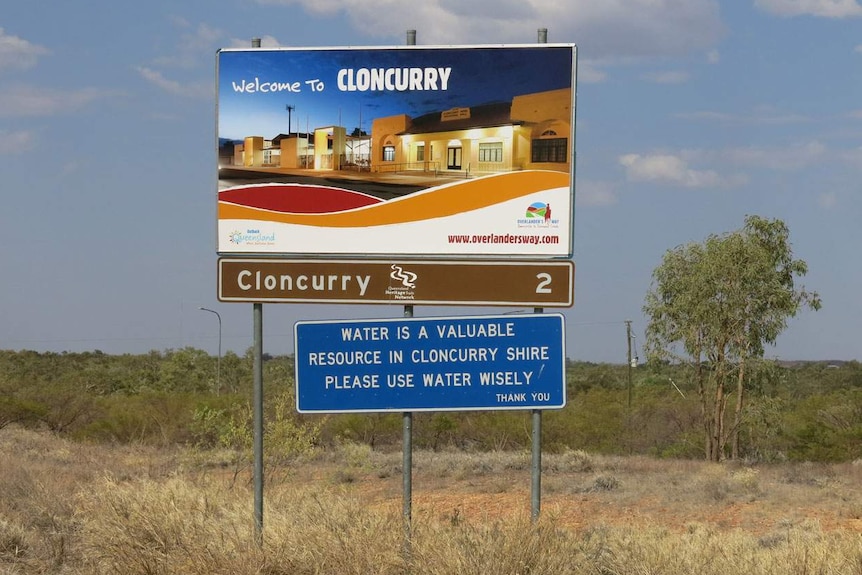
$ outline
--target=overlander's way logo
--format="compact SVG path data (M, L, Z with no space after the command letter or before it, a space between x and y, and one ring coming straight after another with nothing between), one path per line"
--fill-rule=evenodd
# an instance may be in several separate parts
M552 211L550 203L538 202L534 202L526 208L524 217L517 220L518 227L558 227L560 222L559 218L552 218Z

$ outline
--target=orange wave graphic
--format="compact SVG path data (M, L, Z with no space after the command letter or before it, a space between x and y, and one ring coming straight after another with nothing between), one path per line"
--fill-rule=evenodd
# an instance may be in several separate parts
M280 213L222 202L218 206L219 220L242 219L334 228L357 227L406 223L443 217L476 210L545 190L569 186L569 175L563 172L541 171L519 171L485 177L421 191L402 198L349 211L325 214L304 214Z

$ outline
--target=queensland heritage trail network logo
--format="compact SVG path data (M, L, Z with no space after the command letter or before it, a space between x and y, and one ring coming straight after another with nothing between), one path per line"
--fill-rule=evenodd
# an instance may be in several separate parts
M387 288L385 292L387 296L391 296L393 300L415 300L415 293L416 281L418 277L416 273L405 270L402 266L392 263L390 277L394 281Z
M527 207L524 218L517 220L518 227L558 227L560 220L557 218L552 218L552 210L550 204L542 202L534 202Z

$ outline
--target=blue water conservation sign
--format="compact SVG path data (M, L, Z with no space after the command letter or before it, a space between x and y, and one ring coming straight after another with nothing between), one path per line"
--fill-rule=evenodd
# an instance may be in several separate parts
M516 315L298 322L295 326L295 357L298 412L307 413L390 412L537 409L554 409L566 406L564 317L559 314Z

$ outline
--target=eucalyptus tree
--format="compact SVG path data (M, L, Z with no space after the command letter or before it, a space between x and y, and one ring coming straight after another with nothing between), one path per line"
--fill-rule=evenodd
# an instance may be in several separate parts
M803 307L819 310L821 303L818 294L796 286L796 280L807 273L807 263L793 257L788 228L783 221L747 215L743 229L720 235L711 235L702 242L682 245L666 252L661 263L653 272L653 281L643 308L649 319L646 334L646 349L650 359L685 363L691 366L700 401L705 437L705 454L707 459L718 461L727 456L728 440L732 458L739 455L739 434L745 398L745 388L752 364L763 357L765 346L774 344L789 320ZM732 425L726 422L728 400L735 395Z

